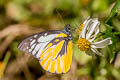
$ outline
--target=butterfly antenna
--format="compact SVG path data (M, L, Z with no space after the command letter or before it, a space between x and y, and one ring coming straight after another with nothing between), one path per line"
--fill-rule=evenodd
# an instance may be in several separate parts
M56 11L60 19L65 26L65 23L62 16L56 8Z
M75 31L77 30L79 26L74 20L74 23L75 27L73 28L72 29L73 32L77 32Z

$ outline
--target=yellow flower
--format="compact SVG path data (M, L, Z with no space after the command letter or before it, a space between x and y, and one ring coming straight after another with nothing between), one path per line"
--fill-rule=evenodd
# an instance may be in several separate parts
M0 61L0 80L4 77L4 72L7 65L8 61L10 57L10 53L8 52L5 56L4 60L2 61Z
M3 62L0 62L0 78L4 77L3 76L3 70L4 66Z
M77 42L77 44L78 48L82 51L85 51L86 54L91 55L98 54L96 55L104 56L95 48L103 48L107 46L108 45L112 44L111 38L107 38L103 40L97 42L93 42L93 41L96 37L96 36L99 32L100 30L99 29L100 21L99 23L98 18L94 18L92 19L89 17L83 22L82 27L80 25L81 29L80 27L78 31L79 33L79 38Z
M2 68L3 64L0 60L0 71Z

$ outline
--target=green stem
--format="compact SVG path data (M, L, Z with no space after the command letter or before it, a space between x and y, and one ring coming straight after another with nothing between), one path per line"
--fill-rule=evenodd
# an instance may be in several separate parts
M10 52L7 52L7 53L3 61L3 64L0 77L1 79L3 77L5 69L8 63L9 59L11 55L10 56Z

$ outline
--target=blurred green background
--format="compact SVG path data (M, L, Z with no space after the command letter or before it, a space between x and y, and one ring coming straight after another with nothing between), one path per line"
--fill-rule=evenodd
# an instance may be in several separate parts
M0 0L0 80L120 80L120 0ZM17 46L20 42L22 40L27 36L32 34L35 33L48 30L60 30L64 29L65 24L69 24L68 23L70 24L73 30L73 34L74 38L73 43L74 44L73 49L73 58L70 71L68 73L59 75L50 73L47 72L42 69L39 63L39 61L32 56L28 54L26 54L22 52L17 49ZM95 18L97 17L101 23L100 27L101 31L99 39L105 38L107 37L111 37L113 41L113 44L109 46L98 50L106 56L104 57L96 56L96 58L87 55L79 50L76 45L76 40L78 39L78 35L75 30L88 16Z

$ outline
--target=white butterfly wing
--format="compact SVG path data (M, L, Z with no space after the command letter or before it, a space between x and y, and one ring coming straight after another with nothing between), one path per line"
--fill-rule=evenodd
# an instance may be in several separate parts
M18 46L18 49L27 53L29 53L36 57L36 58L40 60L40 63L43 68L47 71L54 73L64 73L68 72L68 71L70 68L72 57L72 40L65 40L65 37L69 36L61 31L47 31L49 32L44 32L32 35L33 36L28 37L21 42Z

